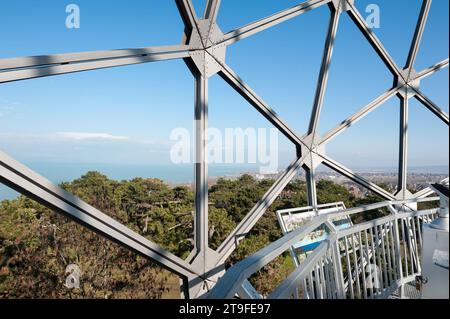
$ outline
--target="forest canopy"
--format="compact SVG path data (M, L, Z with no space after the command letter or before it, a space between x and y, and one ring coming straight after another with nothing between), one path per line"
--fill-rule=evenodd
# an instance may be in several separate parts
M179 298L179 279L148 260L135 254L57 214L28 198L22 196L17 199L3 201L0 206L0 298ZM97 172L90 172L80 178L60 186L116 220L182 258L186 258L193 247L193 228L194 194L189 186L171 186L160 180L138 178L128 181L114 181ZM219 179L209 188L209 239L211 248L216 249L270 187L275 181L268 179L258 180L248 174L236 179ZM239 246L227 262L229 266L281 237L282 233L274 213L280 209L307 206L306 183L298 179L288 185ZM250 279L256 289L263 294L274 288L294 266L287 252ZM317 184L318 202L322 203L343 202L348 207L379 201L378 197L370 195L362 199L355 198L345 187L326 180L320 180ZM81 270L80 287L76 289L66 287L66 266L76 264ZM362 219L370 219L374 216L363 216Z

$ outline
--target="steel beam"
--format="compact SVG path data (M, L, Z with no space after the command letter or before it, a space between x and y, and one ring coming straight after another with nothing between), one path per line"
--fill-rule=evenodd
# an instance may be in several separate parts
M206 263L208 244L208 170L206 146L207 142L208 102L208 79L200 74L198 74L195 79L196 86L195 91L195 135L195 148L196 152L195 161L195 222L194 226L195 230L195 248L203 261L203 273L206 273Z
M122 224L59 187L13 159L6 154L0 151L0 182L10 187L18 192L35 200L48 208L64 215L83 225L97 233L116 242L122 246L134 251L182 277L186 277L190 275L196 275L188 263L140 235L134 232Z
M407 189L407 174L408 152L408 118L409 102L408 98L404 97L400 97L400 117L399 152L399 156L398 179L398 192L401 196L402 199L406 199Z
M189 47L181 44L176 46L154 47L135 49L105 51L76 53L18 58L4 59L0 60L0 83L16 81L36 78L77 72L94 70L122 66L144 63L166 60L185 58L189 56Z
M368 114L377 108L391 98L397 94L401 87L396 87L387 91L381 95L364 107L359 111L342 122L336 127L327 132L324 136L319 144L327 143L328 142L347 129Z
M224 40L219 43L222 44L229 45L253 35L288 20L326 4L327 4L333 0L309 0L291 8L286 10L284 10L275 14L232 31L225 34L224 36Z
M215 22L217 19L221 2L221 0L208 0L205 11L204 15L204 19L210 20L211 22Z
M186 28L184 45L54 55L6 59L0 59L0 84L14 81L149 62L183 58L195 76L195 150L195 248L188 260L184 261L53 184L0 151L0 181L27 196L108 238L148 258L180 276L184 281L187 290L195 296L218 278L225 262L237 246L239 242L254 226L302 166L306 171L309 205L317 207L317 195L315 182L313 156L319 156L323 164L394 204L396 197L315 149L328 142L402 90L412 90L414 96L445 123L449 124L449 116L430 100L411 83L422 79L448 66L449 59L442 61L416 74L413 70L432 0L423 0L422 6L406 64L408 72L400 71L391 56L369 27L351 0L310 0L227 33L221 39L211 38L211 31L217 18L221 0L207 0L203 17L198 18L191 0L175 0ZM332 11L307 136L312 134L315 139L326 89L333 48L341 12L346 11L352 20L397 80L397 85L380 96L326 134L318 143L306 145L306 138L299 137L224 61L217 61L212 46L226 46L326 4ZM208 248L208 171L206 153L208 110L208 79L194 68L192 55L194 51L216 60L220 76L296 146L298 152L303 149L307 154L297 154L298 158L289 166L222 244L216 252ZM239 285L252 273L261 268L291 246L301 233L315 229L323 221L319 217L311 223L275 242L231 269L227 278L236 278L233 282L219 281L220 290L233 288L247 288ZM407 178L407 164L408 94L401 98L399 172L398 187L405 197ZM287 297L296 277L295 272L273 296L282 295ZM379 203L334 214L344 216L382 206ZM432 189L425 189L415 194L412 201L431 195ZM191 48L187 45L194 29L199 38ZM250 297L250 290L241 292ZM422 201L433 200L425 197Z
M422 79L435 73L444 68L448 67L449 63L449 59L446 59L436 64L425 69L418 73L416 78L413 80L422 80Z
M435 193L433 189L430 187L428 187L421 190L414 194L413 198L420 199L425 198ZM449 178L447 178L439 182L441 184L448 185L449 183Z
M178 10L185 26L187 30L190 33L194 28L198 28L197 25L197 17L194 6L193 5L191 0L175 0Z
M292 142L297 146L305 145L301 138L292 130L289 127L278 115L275 111L268 106L238 75L227 65L222 65L222 69L218 74L232 87L245 99L261 114L282 133Z
M370 29L365 20L361 15L358 10L353 3L348 2L349 9L347 12L349 16L365 37L369 43L377 53L384 63L394 76L400 76L399 69L394 61L373 31Z
M307 166L302 167L304 168L306 176L307 193L308 197L308 205L316 209L318 205L317 196L316 182L315 175L315 169Z
M395 200L395 196L373 183L367 180L361 176L353 172L341 164L333 160L327 156L319 155L323 160L324 165L348 178L353 181L366 188L376 194L388 200Z
M331 60L334 44L335 39L338 28L340 14L339 10L331 9L332 10L328 29L326 42L324 50L319 78L317 85L313 107L311 118L308 131L308 135L312 134L314 139L317 129L319 121L321 111L323 104L327 83Z
M431 6L432 0L423 0L421 10L418 21L416 27L415 32L411 46L408 56L406 64L405 69L411 69L414 65L417 55L426 23Z
M277 180L258 203L253 208L220 246L217 251L220 255L220 259L217 264L223 264L236 248L240 240L242 240L258 221L283 190L295 176L303 164L305 158L299 158L293 162Z
M419 102L420 102L432 112L440 119L446 124L449 125L449 115L446 113L434 103L420 91L417 89L412 89L416 92L415 97Z

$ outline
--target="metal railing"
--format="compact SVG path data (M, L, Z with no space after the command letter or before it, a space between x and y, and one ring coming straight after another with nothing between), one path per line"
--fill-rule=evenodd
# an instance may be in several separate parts
M305 299L347 299L387 298L408 282L414 281L421 272L422 225L436 219L439 209L432 209L417 211L410 208L411 204L423 202L438 201L437 197L398 201L389 201L352 208L337 212L318 216L306 224L291 232L230 268L206 297L215 299L239 297L244 298L264 298L257 294L243 296L239 294L244 284L248 288L249 278L276 258L290 249L292 245L320 227L326 227L330 235L301 262L289 276L265 298L276 299L300 298ZM336 228L332 221L340 218L379 209L386 208L391 212L386 216L343 229Z

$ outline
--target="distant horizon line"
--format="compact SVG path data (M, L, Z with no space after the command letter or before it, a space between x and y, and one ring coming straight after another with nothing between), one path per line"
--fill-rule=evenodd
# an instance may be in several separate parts
M195 163L183 163L179 164L171 163L118 163L96 162L77 162L55 161L24 161L23 164L27 166L32 165L53 165L51 164L60 165L94 165L117 166L125 165L128 166L190 166ZM220 164L212 163L208 166L227 167L236 166L234 167L253 166L257 167L260 165L257 163L230 163ZM386 165L374 166L376 165L361 166L357 165L345 164L346 166L354 168L363 169L374 169L393 168L397 168L397 166ZM410 168L449 168L450 166L449 164L433 164L431 165L414 165L408 167Z

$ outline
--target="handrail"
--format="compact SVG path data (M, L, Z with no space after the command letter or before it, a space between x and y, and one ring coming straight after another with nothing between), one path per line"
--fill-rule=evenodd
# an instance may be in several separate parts
M208 294L207 298L214 299L228 299L233 297L238 287L242 285L243 281L272 261L309 233L314 230L326 221L326 216L320 216L311 222L302 226L250 256L242 260L228 270L225 274Z
M289 233L250 256L239 262L229 269L208 294L207 298L215 299L230 298L234 297L239 287L253 274L264 267L291 247L292 245L301 240L308 234L324 224L328 224L334 219L339 217L352 215L385 207L394 206L400 206L415 203L434 201L440 200L438 196L431 198L413 198L405 200L393 201L386 201L373 204L370 204L355 208L351 208L341 211L318 216L299 228ZM328 244L321 244L314 253L308 256L302 266L296 269L269 297L275 297L284 296L288 293L285 289L289 289L294 286L294 281L290 282L287 279L298 281L309 265L314 264L314 260L323 256L323 252L329 249ZM429 214L433 214L436 210L428 210L421 212L411 212L399 214L393 214L387 217L380 219L380 223L387 222L400 219L405 217L418 216ZM367 226L377 227L379 225L376 220L368 223L352 226L354 230ZM332 230L340 234L332 234L325 243L338 240L341 236L340 231Z
M345 204L341 201L342 202L336 202L324 204L322 204L315 206L310 206L295 208L291 208L279 210L277 212L281 214L288 213L293 213L303 211L318 209L332 207L336 207L340 205L344 205Z
M393 214L373 220L359 224L343 229L338 231L338 239L352 234L353 233L378 226L379 226L393 220L408 217L416 217L435 213L438 209L427 209L429 210L413 211L405 213L401 213Z
M288 298L291 292L296 288L307 272L311 270L314 266L326 253L329 248L331 242L332 242L336 239L334 234L333 237L323 241L314 251L307 259L304 263L300 264L299 267L286 278L281 285L280 285L269 295L268 299L283 299Z

